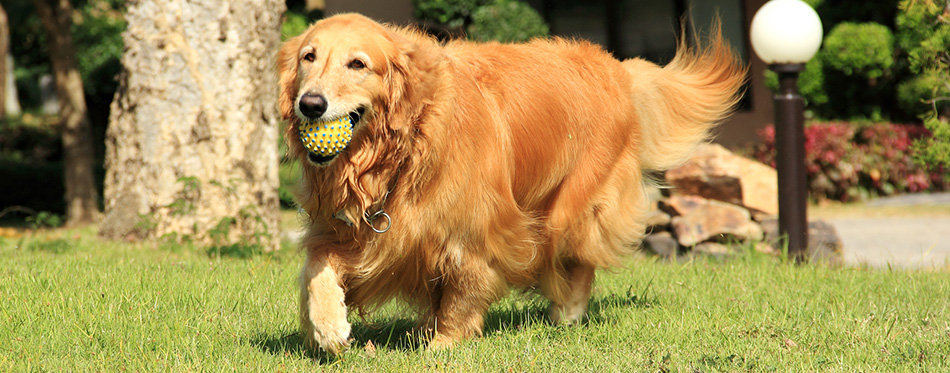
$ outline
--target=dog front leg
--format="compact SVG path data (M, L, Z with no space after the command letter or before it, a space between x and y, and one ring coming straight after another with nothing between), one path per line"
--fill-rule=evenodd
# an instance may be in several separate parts
M317 253L309 252L301 276L301 293L299 315L304 342L310 348L320 347L331 354L336 355L343 351L347 346L351 328L347 320L347 312L344 291L341 285L340 276L325 253Z

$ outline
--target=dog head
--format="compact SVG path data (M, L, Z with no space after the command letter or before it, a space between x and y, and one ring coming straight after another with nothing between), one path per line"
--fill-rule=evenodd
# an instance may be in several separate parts
M340 154L321 156L305 151L296 137L300 123L325 122L347 117L353 126L353 139L349 148L359 148L369 137L392 136L390 132L402 130L411 120L414 103L420 102L420 92L428 87L418 78L417 69L430 69L437 63L423 57L424 45L435 43L413 31L397 29L379 24L365 17L354 14L343 14L319 21L302 34L285 42L278 53L278 64L280 89L279 100L281 113L290 123L286 136L291 146L317 166L326 166ZM343 153L353 153L354 149L345 149Z

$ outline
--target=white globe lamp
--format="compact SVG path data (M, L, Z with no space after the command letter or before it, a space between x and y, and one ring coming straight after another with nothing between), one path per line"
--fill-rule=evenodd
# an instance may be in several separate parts
M765 62L769 64L803 64L812 58L818 50L822 41L823 31L819 16L809 5L800 0L773 0L768 2L758 10L752 21L750 34L752 47L757 55Z
M808 260L807 184L805 170L804 127L804 100L797 92L797 82L799 73L804 70L805 63L816 54L821 44L823 32L820 19L814 9L801 0L770 0L758 10L751 23L750 37L753 51L779 75L780 90L773 98L775 106L775 139L779 202L779 232L786 240L789 257L797 261Z

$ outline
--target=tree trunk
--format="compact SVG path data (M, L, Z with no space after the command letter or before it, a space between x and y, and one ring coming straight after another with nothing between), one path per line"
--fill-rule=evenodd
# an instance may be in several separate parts
M10 33L7 15L1 3L0 6L0 121L6 117L6 106L7 84L6 80L8 75L6 61L9 54L9 47Z
M68 0L33 0L49 38L49 49L60 108L65 177L67 225L78 226L94 222L99 218L98 201L99 197L93 174L94 156L91 126L88 118L82 79L77 67L71 32L71 23L72 9Z
M268 251L278 247L278 114L276 109L277 87L273 56L279 46L281 18L285 8L284 0L195 0L189 1L139 0L130 2L126 18L129 26L123 35L125 45L118 91L112 104L106 142L105 204L107 215L100 229L102 236L130 239L147 238L168 238L206 243L219 247L256 246Z

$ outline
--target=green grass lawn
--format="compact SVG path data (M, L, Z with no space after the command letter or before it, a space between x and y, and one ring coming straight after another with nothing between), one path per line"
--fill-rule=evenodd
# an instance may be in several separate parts
M641 257L629 259L623 267L599 273L587 323L575 327L552 326L543 321L544 301L529 293L515 292L491 309L485 336L448 350L428 352L407 334L413 324L413 314L393 304L362 319L354 315L354 346L337 360L306 351L296 333L297 279L300 255L290 244L282 252L241 258L210 256L201 248L107 242L96 239L91 230L77 231L57 230L19 238L0 238L0 371L49 370L86 371L146 370L253 371L337 369L341 370L552 371L737 371L950 371L950 272L912 272L796 266L757 253L742 254L727 260L703 259L674 263Z

